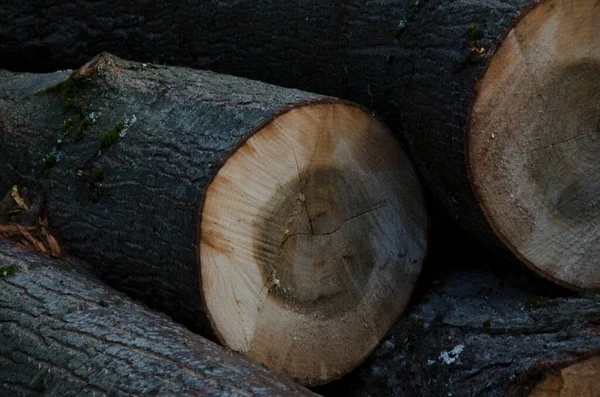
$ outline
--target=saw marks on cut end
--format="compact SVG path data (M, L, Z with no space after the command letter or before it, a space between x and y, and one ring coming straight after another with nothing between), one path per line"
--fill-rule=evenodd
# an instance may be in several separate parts
M304 384L317 385L338 378L363 361L394 323L406 306L421 268L426 246L427 220L424 201L416 175L401 148L385 127L357 106L329 101L297 107L279 116L253 136L228 159L208 188L202 214L200 253L203 290L208 311L217 333L224 344Z
M600 22L600 3L596 0L554 0L540 3L514 27L492 60L482 82L473 109L468 140L469 150L469 166L474 190L491 225L507 246L535 271L566 286L577 288L600 289Z

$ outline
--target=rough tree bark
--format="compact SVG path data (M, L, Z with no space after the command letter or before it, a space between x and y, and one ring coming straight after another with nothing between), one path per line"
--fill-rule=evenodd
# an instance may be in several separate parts
M29 96L15 96L0 102L0 186L19 184L46 195L49 224L59 232L68 250L92 264L100 278L199 329L208 313L214 332L224 344L305 384L319 384L341 376L363 361L406 308L426 251L427 217L419 182L401 147L386 128L362 108L343 101L213 73L129 62L103 53L60 84ZM34 85L26 78L9 80L14 93L19 81Z
M263 396L314 395L311 392L275 374L237 354L227 350L209 341L105 286L85 272L82 263L58 261L20 249L14 248L7 242L0 242L0 393L4 396L82 396L86 395L134 396L149 395L172 396L221 396L226 395Z
M534 285L531 276L515 276L478 269L463 269L439 274L431 286L409 311L408 316L400 320L373 355L350 375L317 391L325 395L423 397L462 397L585 396L598 396L598 388L594 388L600 378L600 294L586 293L575 294L562 291L558 296L553 285Z
M191 3L173 0L159 3L140 2L108 6L102 2L82 6L50 4L39 7L14 1L3 10L4 27L0 32L0 57L4 66L23 69L45 69L79 65L99 50L111 50L125 57L195 66L346 98L374 109L397 132L402 132L428 188L458 222L487 245L511 252L540 274L573 288L600 288L596 252L597 225L598 157L593 155L598 147L597 90L600 9L594 0L556 0L546 1L516 0L490 1L401 0L325 2L314 0L300 2L247 1ZM466 169L471 170L476 196L472 191ZM554 119L552 115L572 115L569 121ZM486 94L499 90L499 98ZM464 167L466 142L468 167Z

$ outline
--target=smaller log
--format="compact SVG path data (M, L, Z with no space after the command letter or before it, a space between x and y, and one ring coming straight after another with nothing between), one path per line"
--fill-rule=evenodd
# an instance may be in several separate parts
M252 396L306 396L314 394L289 380L274 374L237 354L226 350L174 323L170 319L156 313L103 285L80 269L81 263L71 265L12 247L6 242L0 242L0 396L34 396L99 395L122 396L158 395L163 396L216 396L229 395Z
M467 169L475 196L491 228L516 257L537 273L563 286L577 290L600 290L600 200L600 119L600 7L595 0L534 1L530 10L519 18L505 35L503 43L488 60L487 66L476 87L465 136Z
M579 359L550 365L542 363L523 373L519 378L515 385L509 390L508 397L596 397L600 395L600 354L585 356Z
M445 396L484 397L598 396L598 389L590 388L598 383L598 357L600 353L600 294L586 293L577 294L564 290L558 290L549 283L539 285L534 277L523 274L517 277L504 273L497 275L483 269L463 269L440 274L404 319L400 320L373 355L347 378L317 391L325 395L421 397ZM574 390L588 390L578 395Z

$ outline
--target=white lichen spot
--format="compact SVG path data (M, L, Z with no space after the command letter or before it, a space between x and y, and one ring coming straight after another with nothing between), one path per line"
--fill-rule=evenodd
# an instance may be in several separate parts
M440 354L439 359L443 360L443 362L447 365L454 363L457 359L458 361L460 353L464 350L464 345L461 344L456 346L450 351L442 351Z
M427 364L430 366L436 363L436 360L429 360L428 359Z
M122 129L119 132L119 138L123 138L126 136L127 132L137 121L137 118L134 113L133 115L125 117L125 122Z
M383 345L384 345L385 348L390 350L394 348L395 346L395 344L393 340L386 340Z
M88 116L89 120L94 124L96 123L97 117L94 112L90 112Z

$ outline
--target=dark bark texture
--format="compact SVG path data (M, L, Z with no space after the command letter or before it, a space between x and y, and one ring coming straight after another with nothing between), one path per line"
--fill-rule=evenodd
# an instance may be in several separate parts
M181 68L158 66L128 62L104 53L63 83L32 95L13 96L0 102L0 191L7 191L14 184L24 185L27 194L46 194L50 226L57 230L70 252L96 266L95 274L117 288L145 301L204 334L208 333L208 321L202 312L196 258L196 230L201 194L209 179L232 148L256 127L286 106L315 98L315 95L233 77ZM12 78L11 90L21 92L13 82L27 80ZM0 91L6 91L4 79L0 84Z
M345 379L318 390L325 395L368 396L429 397L465 396L498 397L504 396L519 397L528 395L531 388L549 372L584 358L600 354L600 294L576 294L557 290L549 284L537 284L525 273L515 277L507 273L497 274L487 270L461 269L441 274L409 311L408 316L400 321L370 358Z
M105 286L79 268L79 263L68 264L12 247L7 242L0 242L0 395L5 396L147 396L265 396L314 395L307 390L187 330L158 314Z
M260 1L256 0L191 2L178 0L156 2L136 1L119 4L100 1L78 3L46 2L42 5L27 4L14 0L9 0L0 15L0 66L24 70L53 70L66 67L77 67L100 51L108 50L126 58L199 67L349 99L375 110L396 133L403 133L405 141L428 188L458 222L483 240L500 245L489 228L472 194L464 165L463 135L475 82L510 22L530 0L494 0L490 1L454 0L300 1ZM472 42L486 51L482 55L474 54Z

